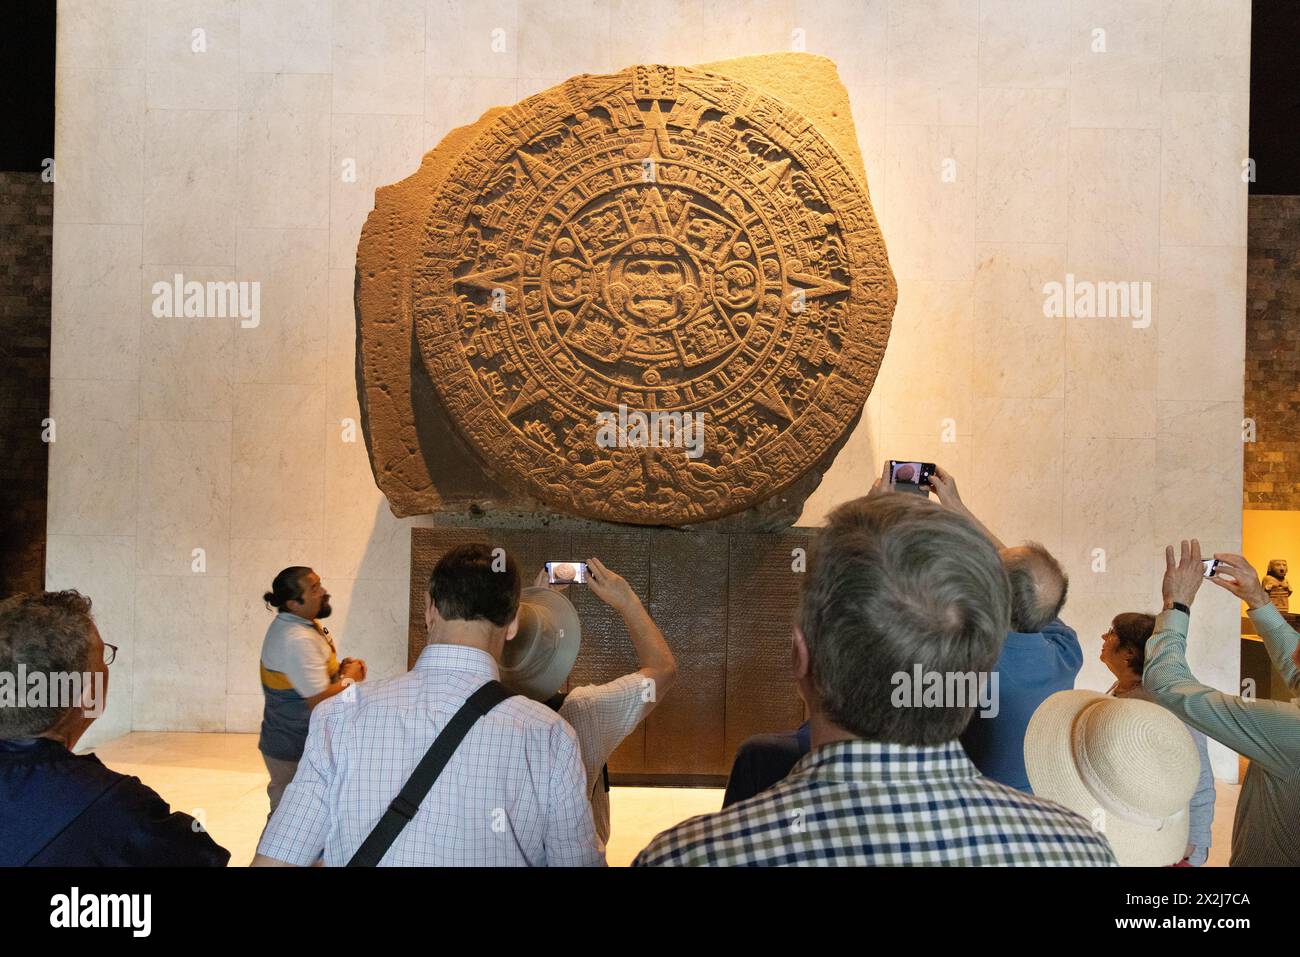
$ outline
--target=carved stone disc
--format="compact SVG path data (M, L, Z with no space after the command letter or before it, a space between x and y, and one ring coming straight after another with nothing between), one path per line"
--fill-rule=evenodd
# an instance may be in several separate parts
M485 463L499 477L558 510L619 522L680 525L742 510L784 489L827 452L857 419L882 358L897 293L864 185L816 130L782 103L737 82L690 68L638 66L614 75L576 77L505 112L468 147L444 180L425 228L423 257L415 272L412 304L419 350L443 404Z

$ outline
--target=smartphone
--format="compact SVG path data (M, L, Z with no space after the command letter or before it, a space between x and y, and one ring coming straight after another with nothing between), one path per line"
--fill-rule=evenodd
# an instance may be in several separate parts
M584 584L588 582L588 571L587 564L583 562L565 561L550 561L545 564L549 584Z
M912 461L889 460L888 464L890 480L897 490L904 490L926 495L930 492L929 480L935 471L935 464Z
M1204 568L1203 577L1208 578L1212 577L1219 566L1224 563L1219 560L1211 558L1202 560L1202 564Z

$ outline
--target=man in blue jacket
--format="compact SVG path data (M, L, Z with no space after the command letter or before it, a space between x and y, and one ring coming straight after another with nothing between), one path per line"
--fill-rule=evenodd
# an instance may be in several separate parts
M954 478L942 468L936 468L930 485L941 505L962 515L979 527L998 549L1011 586L1012 626L994 670L998 673L998 706L986 712L977 710L960 739L968 755L984 776L1026 792L1031 792L1024 760L1024 737L1030 718L1045 699L1056 692L1072 689L1084 659L1076 632L1062 622L1059 616L1067 597L1068 579L1059 562L1041 545L1032 541L1015 547L1006 547L962 502Z
M1031 542L1007 548L962 502L952 475L937 466L929 485L941 505L964 516L987 536L998 549L1011 586L1013 631L1008 634L997 665L998 684L988 683L998 694L995 708L977 709L960 740L971 760L986 777L1031 794L1022 747L1028 722L1039 705L1054 692L1072 689L1084 658L1076 633L1058 618L1066 599L1068 580L1058 561L1040 544ZM796 731L754 736L742 743L736 754L724 798L723 808L755 796L784 778L809 748L807 723ZM886 469L870 494L894 492Z
M71 750L107 704L108 668L117 649L103 642L90 614L91 600L75 591L17 595L0 603L0 866L225 866L230 856L189 815L172 811L164 800L139 780L110 770L93 755L77 755Z

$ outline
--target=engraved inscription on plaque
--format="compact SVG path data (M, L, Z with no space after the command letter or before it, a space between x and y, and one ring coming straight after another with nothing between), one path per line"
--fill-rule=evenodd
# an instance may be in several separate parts
M782 103L730 79L687 68L641 65L611 76L576 77L503 113L461 154L435 195L413 280L412 308L421 358L451 419L494 475L552 507L591 518L642 524L686 525L745 509L790 485L842 437L867 398L886 343L897 292L865 187L816 129Z

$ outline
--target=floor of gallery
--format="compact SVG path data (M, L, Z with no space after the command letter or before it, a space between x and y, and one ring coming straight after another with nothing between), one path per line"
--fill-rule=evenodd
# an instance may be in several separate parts
M266 783L268 779L257 748L256 734L133 732L92 749L109 768L137 776L177 809L200 819L216 841L232 852L231 866L241 866L250 862L267 815ZM656 833L688 817L719 809L722 793L721 789L616 787L611 790L612 835L606 852L610 866L626 866ZM1208 864L1226 865L1239 786L1218 782L1213 844Z

